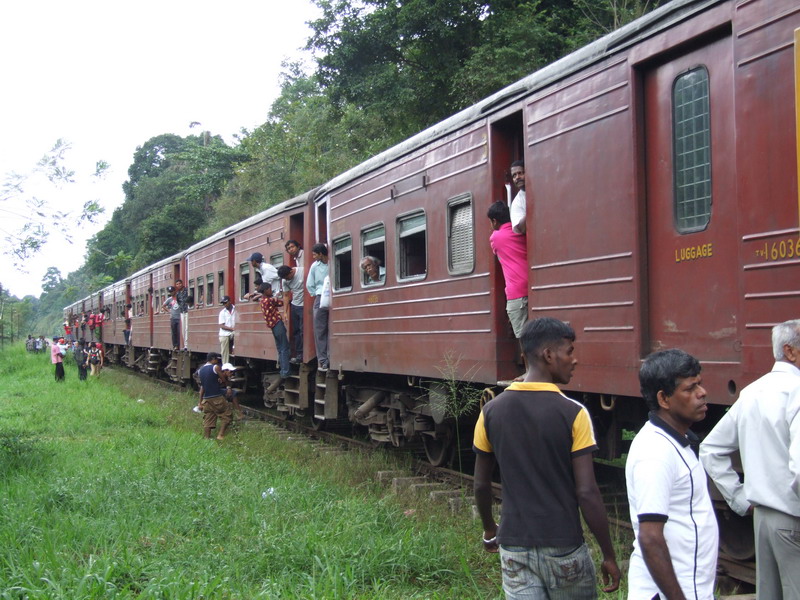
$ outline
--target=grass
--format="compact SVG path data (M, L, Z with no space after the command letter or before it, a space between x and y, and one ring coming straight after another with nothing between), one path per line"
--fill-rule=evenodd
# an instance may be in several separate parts
M371 477L376 470L397 468L396 460L384 454L328 456L314 452L306 442L288 442L270 426L249 422L231 433L222 444L202 439L200 418L190 411L195 396L152 385L117 368L104 371L99 379L79 382L74 365L67 364L67 382L54 384L49 358L15 347L0 356L0 598L389 598L476 598L497 597L499 576L494 557L484 556L475 541L479 532L470 518L452 517L442 509L426 508L412 512Z
M452 515L446 508L391 493L374 479L375 471L402 468L405 459L382 452L328 455L315 452L307 442L289 441L270 425L249 421L233 430L223 443L201 439L201 418L190 411L197 397L153 384L120 369L105 369L100 378L82 382L68 359L66 383L54 384L49 356L27 354L21 345L0 350L0 599L154 598L165 599L235 598L338 599L460 599L501 597L498 557L484 553L479 545L480 525L467 513ZM600 597L625 598L623 593Z

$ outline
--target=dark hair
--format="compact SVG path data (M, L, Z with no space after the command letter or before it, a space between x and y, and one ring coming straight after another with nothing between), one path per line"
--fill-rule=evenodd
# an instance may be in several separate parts
M680 379L698 376L701 370L701 366L698 360L681 349L668 349L651 354L643 362L639 372L639 377L641 392L645 402L649 410L655 411L659 408L657 396L659 391L663 391L667 397L674 393Z
M290 239L286 242L284 247L287 248L291 243L299 248L302 248L301 244L295 240L294 239Z
M575 341L576 337L575 333L571 326L557 319L549 317L541 317L527 322L523 328L520 337L520 342L525 356L529 358L529 362L537 352L550 345L555 344L559 344L564 340Z
M519 167L523 168L523 170L525 166L523 160L516 160L511 163L510 168Z
M176 285L178 283L184 283L182 279L178 278L180 279L176 279L175 281Z
M209 352L207 355L207 361L210 362L215 359L219 360L220 358L221 360L221 354L220 354L216 352Z
M320 243L316 243L312 248L312 253L317 253L326 256L328 255L328 250L325 244Z
M261 293L262 293L266 292L269 288L271 291L272 287L271 283L267 282L263 282L257 286L257 291Z
M492 204L487 211L487 217L491 220L496 220L500 225L510 222L510 212L506 203L499 201Z
M277 272L278 276L283 279L287 278L291 272L292 268L290 266L286 265L281 265L283 266L278 267Z
M167 288L167 292L170 294L174 293L175 291L175 287L173 286L168 286Z

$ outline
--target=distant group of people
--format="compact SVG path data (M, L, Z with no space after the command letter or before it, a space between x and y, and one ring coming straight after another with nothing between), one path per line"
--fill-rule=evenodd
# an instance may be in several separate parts
M51 362L54 366L55 382L64 382L66 377L64 362L68 355L71 355L77 367L79 380L87 380L87 370L93 376L98 376L104 364L104 354L101 342L87 342L83 339L71 342L62 337L53 337L50 343L42 336L35 338L28 336L29 346L32 341L34 348L40 340L43 346L49 346L51 358Z
M98 309L93 309L76 314L72 313L68 314L63 324L64 334L64 338L67 342L71 343L82 339L92 341L102 341L102 329L105 322L110 319L110 306Z
M633 440L627 459L625 473L635 541L628 572L628 600L713 600L717 565L718 526L709 494L707 472L731 508L740 515L754 514L758 600L800 599L800 323L800 319L776 325L772 330L773 370L743 389L737 401L701 443L689 427L705 418L707 407L699 360L681 350L668 348L644 359L638 377L650 418ZM505 595L511 599L596 599L595 569L584 542L579 516L581 512L602 551L601 569L608 593L618 588L621 576L608 531L607 519L594 476L592 453L598 449L587 408L564 395L558 386L568 384L577 363L572 327L553 318L540 318L525 323L520 339L527 363L526 375L484 406L475 427L475 499L483 525L483 547L490 552L500 552ZM503 475L503 519L498 527L492 515L491 477L497 463ZM731 455L740 451L745 480L734 470Z

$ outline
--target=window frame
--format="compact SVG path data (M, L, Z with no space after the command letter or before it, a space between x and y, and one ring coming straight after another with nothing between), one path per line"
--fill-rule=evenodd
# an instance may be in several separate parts
M379 222L361 228L360 235L361 254L358 264L359 279L362 287L367 287L372 288L386 285L386 279L388 275L388 270L386 258L386 251L387 247L386 240L386 228L384 222ZM361 267L361 262L368 256L374 256L374 254L368 250L368 246L376 245L375 243L365 244L365 236L369 233L377 230L382 228L383 234L378 243L383 244L383 252L382 265L385 272L383 281L373 282L368 280L365 272Z
M345 292L353 290L353 278L352 274L353 266L353 246L352 235L349 233L344 233L331 241L333 272L334 276L331 282L332 290L336 292ZM340 269L340 261L339 256L346 253L350 255L350 266L349 270L350 286L341 286L341 276L344 272L344 269ZM337 244L346 240L350 241L346 251L337 249Z
M420 208L397 215L395 222L396 240L396 255L395 259L396 275L398 282L411 282L423 280L427 278L429 269L429 254L427 244L428 238L427 234L428 230L428 224L427 213L424 208ZM402 251L402 240L419 232L415 231L404 234L401 233L401 223L414 217L420 215L424 216L425 224L423 231L424 237L424 244L423 242L425 256L423 273L419 274L404 275L403 262L405 255Z
M448 273L451 275L465 275L473 273L475 269L476 255L475 232L475 205L473 195L471 191L467 191L452 197L448 199L446 215L447 263ZM469 267L459 268L453 268L452 226L454 213L454 209L466 204L468 206L469 212L471 255L471 261Z
M707 65L699 64L678 74L673 80L670 99L671 107L672 179L672 199L673 225L676 232L682 235L694 233L706 230L711 222L713 202L713 185L711 103L710 95L711 91L710 76ZM694 130L680 138L677 123L679 119L678 111L681 107L676 102L678 84L687 77L701 71L705 77L705 118L708 127L703 132ZM680 174L693 172L699 168L707 169L706 183L708 192L705 197L679 198L680 190L699 185L695 180L689 183L680 180ZM679 164L683 164L681 157L690 155L702 150L707 150L707 160L703 163L694 163L679 169ZM703 133L705 138L705 147L694 146L688 151L678 143L682 139L695 138L699 133ZM686 216L686 207L690 205L694 207L700 202L705 202L704 212L694 212L691 216ZM705 217L704 223L688 226L681 223L690 220L697 221ZM698 115L693 113L692 118L696 119Z

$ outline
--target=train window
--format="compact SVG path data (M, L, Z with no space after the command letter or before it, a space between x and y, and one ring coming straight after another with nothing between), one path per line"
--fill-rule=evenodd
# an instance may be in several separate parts
M385 277L386 273L385 268L386 263L385 254L385 226L383 224L366 229L361 232L362 252L362 260L367 257L371 257L378 260L378 280L374 280L370 278L366 271L360 269L362 281L362 285L379 285L385 282Z
M352 289L352 238L348 235L333 241L335 273L335 280L333 283L334 290L345 290Z
M205 279L201 276L197 278L197 290L196 305L200 307L204 306L205 299L204 280Z
M240 276L240 300L242 300L244 295L249 291L250 287L250 262L246 262L241 264L239 270Z
M472 193L465 193L450 199L448 203L448 225L448 269L451 274L468 273L474 269L474 219L472 207Z
M214 304L214 274L208 274L207 277L206 301L209 306Z
M397 226L398 236L398 277L402 279L420 278L425 276L427 264L426 247L426 213L416 213L398 218Z
M278 253L270 255L270 263L277 268L284 264L284 257L283 253Z
M704 229L710 221L712 200L709 86L709 75L705 67L701 66L679 75L673 83L673 150L674 160L673 179L675 222L678 232L687 233Z
M188 281L188 296L194 300L195 298L195 281L196 280L192 279ZM193 308L195 306L194 302L190 302L190 308Z
M224 272L219 270L217 279L218 287L218 294L220 298L226 295L224 284Z

